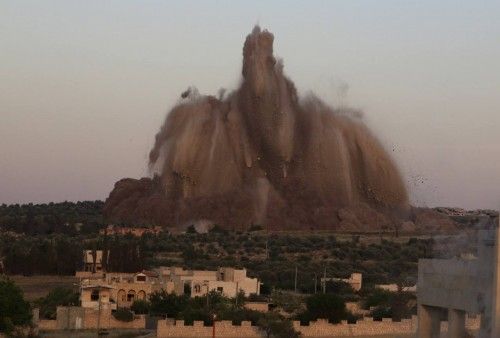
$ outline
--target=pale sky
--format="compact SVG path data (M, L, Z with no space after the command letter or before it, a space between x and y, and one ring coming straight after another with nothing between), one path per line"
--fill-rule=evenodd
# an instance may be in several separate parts
M397 161L407 183L413 203L417 205L500 209L500 1L429 1L255 1L40 1L0 0L0 203L70 201L106 198L115 181L124 177L140 177L147 174L147 155L165 115L183 90L193 84L203 93L215 94L220 87L235 89L240 81L241 49L245 37L257 23L275 33L275 54L284 59L285 71L295 82L301 94L311 89L330 104L342 101L365 111L365 119ZM338 95L343 84L349 84L346 96Z

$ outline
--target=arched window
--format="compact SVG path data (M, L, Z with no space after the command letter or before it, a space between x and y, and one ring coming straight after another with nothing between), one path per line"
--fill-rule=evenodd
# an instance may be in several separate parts
M141 290L137 293L137 298L140 300L144 300L146 299L146 295L145 291Z
M117 294L117 301L120 302L126 302L126 294L125 290L121 289L120 289Z
M134 290L130 290L127 294L127 302L132 302L134 301L136 296L136 292Z
M194 292L196 293L200 293L201 291L201 286L198 284L197 283L194 287Z

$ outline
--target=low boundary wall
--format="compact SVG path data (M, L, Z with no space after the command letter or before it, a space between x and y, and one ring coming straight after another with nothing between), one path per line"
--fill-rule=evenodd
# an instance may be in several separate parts
M105 309L97 310L79 307L57 307L57 315L55 320L39 320L37 324L39 329L45 331L55 330L82 329L96 329L98 326L103 329L144 329L146 325L145 315L136 315L132 321L126 322L115 319L111 312L111 309Z
M303 337L334 337L338 336L347 337L351 336L354 337L384 335L412 334L416 333L417 327L417 317L414 316L410 319L404 319L399 322L394 322L390 319L384 319L381 321L375 321L370 317L366 317L354 324L348 324L345 320L338 324L331 324L326 320L319 319L303 326L297 321L292 322L295 330L301 332ZM206 327L202 321L195 321L192 326L185 325L183 320L177 320L167 319L158 322L157 333L157 338L174 338L193 337L207 338L212 337L212 326ZM216 337L223 337L260 338L264 336L257 326L252 326L250 322L244 321L240 325L234 325L229 321L218 321L216 324ZM467 318L466 323L467 330L475 330L479 329L480 321L479 317L475 318ZM441 322L441 331L446 332L448 328L448 322Z

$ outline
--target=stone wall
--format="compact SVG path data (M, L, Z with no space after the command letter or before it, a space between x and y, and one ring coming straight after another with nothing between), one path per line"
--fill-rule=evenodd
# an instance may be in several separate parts
M404 319L400 322L394 322L390 319L384 319L381 321L374 321L371 317L366 317L355 324L348 324L345 320L339 324L331 324L326 320L319 320L311 322L308 326L303 326L297 321L292 322L295 330L301 332L303 337L334 337L338 336L349 337L361 337L383 335L399 335L412 334L416 333L417 325L417 317L414 316L410 319ZM212 327L203 326L203 322L195 321L193 326L186 326L182 320L162 320L158 322L157 337L162 338L174 337L176 338L193 337L207 338L212 337ZM259 338L263 337L262 333L257 327L252 326L250 322L242 322L241 326L234 325L229 321L220 321L216 323L216 337L226 337ZM475 330L479 329L480 320L478 316L477 318L467 318L466 323L466 327L470 330ZM443 322L441 326L441 331L446 332L448 328L448 322Z

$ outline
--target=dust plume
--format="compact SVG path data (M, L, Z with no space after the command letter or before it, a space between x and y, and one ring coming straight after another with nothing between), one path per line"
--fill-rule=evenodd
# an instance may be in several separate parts
M149 155L149 163L152 177L139 180L125 179L118 182L106 202L105 215L111 220L126 222L149 223L178 226L199 220L209 220L227 228L245 228L252 224L263 224L273 229L330 228L352 227L361 229L372 226L375 218L379 227L389 226L408 212L409 208L406 189L396 166L381 145L359 118L352 118L348 111L334 109L312 95L300 100L293 82L283 74L283 64L273 56L273 34L256 26L244 43L241 85L236 91L215 96L201 95L193 87L183 93L178 104L171 110L156 136L154 145Z

